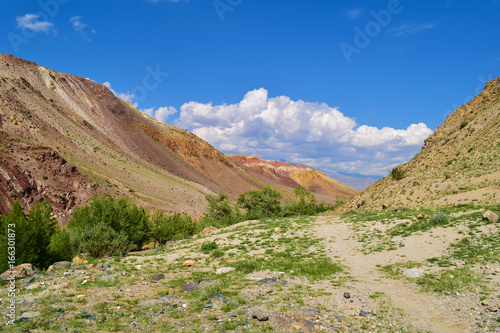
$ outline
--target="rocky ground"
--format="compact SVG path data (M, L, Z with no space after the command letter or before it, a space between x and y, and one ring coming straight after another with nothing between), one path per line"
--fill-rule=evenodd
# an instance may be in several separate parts
M500 205L486 207L461 206L437 212L431 211L407 211L346 214L334 217L300 217L250 221L185 240L167 244L164 248L151 249L117 258L77 260L73 263L57 263L50 270L17 280L17 321L15 326L6 326L7 316L2 321L1 331L24 332L58 331L63 332L101 331L140 332L389 332L500 332L500 223L481 219L486 208L498 213ZM5 285L0 296L0 314L6 316L8 302Z

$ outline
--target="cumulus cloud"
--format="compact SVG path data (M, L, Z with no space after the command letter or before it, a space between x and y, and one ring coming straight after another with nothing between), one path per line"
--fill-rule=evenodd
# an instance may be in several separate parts
M32 13L17 17L16 20L18 28L29 29L38 32L44 32L48 34L51 30L56 34L56 30L52 28L55 25L51 22L40 20L40 16Z
M82 18L81 16L72 16L69 21L73 27L74 30L79 33L84 40L89 42L91 41L91 37L89 37L93 35L97 32L96 31L92 29L93 30L88 31L87 26L87 24L83 23Z
M129 102L134 104L137 108L138 104L133 102L134 95L133 94L129 92L123 93L119 93L115 91L115 90L111 88L111 83L109 82L104 82L103 85L109 89L117 97L125 101L129 101Z
M174 114L178 112L175 108L171 106L161 107L155 110L154 108L145 109L141 109L140 111L162 122L166 123L169 117ZM133 100L135 96L131 92L121 93L115 91L111 86L111 82L104 82L103 85L107 87L117 97L123 100L132 103L137 109L139 106L139 104Z
M185 103L181 108L180 116L175 124L190 130L222 151L229 153L238 153L253 154L273 160L284 159L297 163L301 163L320 168L367 174L386 174L388 169L411 158L421 148L424 139L433 132L423 123L413 124L404 129L397 129L386 127L380 129L375 127L364 125L359 126L354 119L346 116L336 107L331 107L323 103L313 103L302 101L294 101L285 96L281 96L269 98L267 90L262 88L248 92L240 103L216 105L193 102Z
M173 107L161 107L156 110L152 109L154 108L140 110L143 112L153 117L159 121L166 123L169 117L170 116L177 113L178 111Z

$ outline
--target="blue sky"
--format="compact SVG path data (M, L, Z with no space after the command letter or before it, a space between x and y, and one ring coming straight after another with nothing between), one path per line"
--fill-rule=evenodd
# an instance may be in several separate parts
M383 1L269 0L176 0L139 0L121 1L65 0L15 1L1 0L0 5L0 51L30 60L52 69L85 77L107 85L119 96L131 100L141 110L159 119L191 130L225 153L249 153L272 159L282 159L333 170L366 174L386 174L388 169L409 159L420 150L424 140L452 110L470 99L482 89L486 80L500 75L500 0L466 1L449 0L435 1L388 0Z

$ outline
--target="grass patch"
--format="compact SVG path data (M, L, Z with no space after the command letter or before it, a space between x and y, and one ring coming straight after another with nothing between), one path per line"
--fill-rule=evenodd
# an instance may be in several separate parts
M465 268L450 269L442 271L438 276L431 274L426 274L422 277L417 279L416 283L421 286L422 290L429 292L446 293L470 291L474 292L483 282L480 276L479 276L467 267L463 267Z

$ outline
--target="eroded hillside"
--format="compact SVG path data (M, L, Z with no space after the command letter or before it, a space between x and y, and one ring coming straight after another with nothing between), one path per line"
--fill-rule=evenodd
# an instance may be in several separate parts
M192 133L173 126L161 123L137 110L130 104L115 97L109 89L93 81L67 74L57 72L10 55L0 55L0 129L15 140L25 142L33 147L49 147L69 162L75 165L81 173L101 184L103 190L112 194L133 196L146 206L157 207L173 212L184 212L200 217L205 207L205 195L211 193L226 193L233 197L247 190L264 188L267 184L255 177ZM4 198L7 206L12 201Z
M399 166L403 178L399 180L390 175L371 186L342 207L343 211L359 208L373 209L410 207L411 208L445 206L453 204L491 204L500 203L500 77L488 82L484 90L470 102L456 109L426 140L422 150L410 161Z

